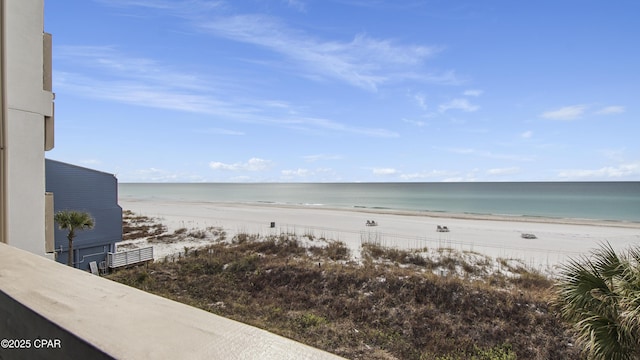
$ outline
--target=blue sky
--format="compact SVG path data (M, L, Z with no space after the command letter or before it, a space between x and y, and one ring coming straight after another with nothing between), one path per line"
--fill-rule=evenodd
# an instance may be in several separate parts
M640 180L640 24L637 20L640 2L580 0L547 1L281 0L210 1L198 0L46 0L44 30L53 34L54 91L56 95L56 147L46 157L116 174L120 182L242 182L537 181Z

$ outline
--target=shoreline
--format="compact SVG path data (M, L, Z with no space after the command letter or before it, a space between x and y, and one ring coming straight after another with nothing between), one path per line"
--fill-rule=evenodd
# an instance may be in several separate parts
M465 252L478 252L494 258L519 259L533 268L553 268L571 258L587 254L601 243L608 242L616 249L623 249L640 241L640 223L590 220L472 214L361 208L341 208L307 205L252 203L209 202L150 199L120 199L119 203L123 210L130 210L137 214L157 218L172 232L180 228L199 229L218 227L225 230L229 239L238 233L261 234L297 233L311 235L344 242L350 249L354 258L358 260L362 243L373 239L384 246L409 249L428 248L449 248ZM166 249L158 248L158 257L174 252L179 252L186 246L199 246L195 243L182 243ZM537 239L525 239L520 236L526 233L536 234ZM436 228L441 225L449 227L450 232L437 232ZM379 226L366 226L366 221L375 220Z
M332 211L342 211L405 216L411 216L450 219L483 220L514 222L523 222L557 224L566 224L592 226L619 227L640 229L640 222L627 220L616 220L541 216L527 215L496 214L482 213L456 212L421 210L395 209L391 208L357 206L347 207L332 206L321 204L296 204L269 202L233 202L211 201L175 200L165 199L133 199L120 199L119 201L126 203L151 202L158 203L173 203L199 205L238 206L247 206L295 209L308 209Z

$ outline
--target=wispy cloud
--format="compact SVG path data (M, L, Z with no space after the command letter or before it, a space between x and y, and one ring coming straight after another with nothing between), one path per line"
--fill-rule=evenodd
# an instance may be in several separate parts
M285 169L280 172L281 176L281 180L290 181L297 181L309 179L314 179L318 181L335 181L340 177L330 168L317 168L313 169L301 168L295 169Z
M131 7L131 6L148 8L161 9L167 9L172 8L172 2L164 0L128 0L95 0L98 2L107 5L115 7Z
M211 134L223 135L240 136L244 136L245 132L227 129L217 128L210 128L208 129L200 130L196 131L200 133Z
M427 110L428 107L426 101L426 97L424 94L420 93L417 93L413 95L413 98L414 100L422 110Z
M402 119L403 122L414 125L420 127L422 127L426 125L427 124L423 121L417 120L406 119Z
M135 57L128 56L119 51L113 46L58 46L54 55L57 60L68 68L73 68L77 70L92 70L106 78L122 80L133 80L149 82L158 85L170 86L176 88L195 90L204 90L210 88L204 80L197 74L178 71L149 58Z
M311 155L303 156L303 159L307 162L314 162L324 160L339 160L343 158L341 155L323 154L314 154L316 155Z
M158 10L169 11L175 15L183 15L195 13L201 13L210 10L219 8L225 5L225 1L203 0L120 0L94 0L105 5L113 7L125 8L128 7L138 7Z
M240 42L252 44L282 55L312 75L322 78L333 78L364 89L375 91L381 84L405 78L419 77L416 73L427 58L440 51L439 47L432 47L420 45L399 45L390 40L381 40L362 34L357 35L349 42L320 39L288 27L277 19L270 16L250 14L227 17L219 17L208 22L199 24L202 29L216 36Z
M223 77L209 77L197 74L178 71L150 59L128 56L109 46L75 46L71 47L61 47L56 56L65 61L67 68L74 68L70 71L59 70L54 75L55 88L86 97L148 107L212 115L227 121L247 123L259 123L308 130L319 130L348 133L369 137L399 137L398 133L383 128L370 128L348 125L333 120L300 115L289 102L271 99L251 98L251 87L239 85L231 79Z
M487 174L493 176L513 175L519 172L520 172L520 168L516 167L510 167L506 168L495 168L487 170Z
M568 106L557 109L544 112L540 115L542 118L554 120L572 120L580 118L587 109L587 105L574 105L572 106Z
M624 113L625 111L625 107L621 106L608 106L596 111L596 114L602 115L615 114Z
M101 161L97 159L87 159L85 160L81 160L80 163L89 166L93 166L101 164Z
M290 180L297 181L309 179L315 179L319 181L324 181L330 178L330 181L334 181L338 176L333 169L329 168L317 168L313 169L301 168L296 169L285 169L280 172L281 180L292 181Z
M373 174L375 175L382 176L393 175L398 174L398 170L397 170L393 168L375 168L371 169Z
M475 89L471 89L463 92L463 95L468 96L477 97L483 94L483 91L481 90Z
M272 161L259 158L252 158L245 162L230 163L216 162L210 162L209 167L214 170L239 171L263 171L269 169L273 165Z
M440 170L430 170L432 171L427 171L412 173L400 174L400 178L406 181L429 180L433 180L444 179L452 177L457 175L457 172L452 171Z
M312 171L308 169L300 168L296 169L282 170L281 173L285 178L303 177L307 177L311 175Z
M640 174L640 162L636 162L634 163L628 163L615 166L609 166L596 169L573 169L563 170L558 173L558 178L569 179L601 179L624 178L637 178Z
M291 128L304 129L319 129L336 131L370 137L389 138L395 138L400 136L397 132L380 128L366 128L344 124L327 119L307 117L295 117L277 121L283 125Z
M306 12L307 8L307 4L303 1L299 0L284 0L288 7L295 9L298 11L302 12Z
M478 110L479 106L470 103L467 99L459 98L458 99L454 99L446 103L439 105L438 110L442 113L451 110L460 110L466 112L474 112Z
M490 151L471 148L444 148L443 150L456 154L467 155L489 158L493 159L508 160L526 162L535 160L535 157L523 155L509 154L505 154L497 153Z
M203 177L199 175L178 172L174 172L164 169L150 167L120 174L117 175L120 181L131 182L202 182L206 180Z
M625 149L605 149L600 151L601 154L606 158L613 161L620 162L624 162L625 157L626 153Z
M122 7L142 7L156 9L170 15L182 18L192 26L213 36L254 45L283 56L288 71L302 71L302 76L312 79L334 79L364 89L375 91L383 84L407 80L444 84L459 84L464 82L453 70L429 71L424 67L425 61L443 50L443 46L431 46L420 44L402 44L390 39L378 39L362 33L353 35L352 40L348 41L322 38L286 24L278 18L269 15L241 13L234 15L232 2L197 0L154 1L150 0L99 0L106 5ZM300 0L280 0L287 6L305 12L307 7L307 2Z
M533 131L529 130L520 134L520 137L526 139L528 139L532 137L533 135Z

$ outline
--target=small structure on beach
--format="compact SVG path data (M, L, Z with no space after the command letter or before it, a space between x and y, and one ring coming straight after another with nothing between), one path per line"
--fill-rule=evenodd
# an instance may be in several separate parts
M371 220L367 220L366 222L366 226L376 226L379 225L375 222L377 221Z
M448 232L450 231L447 226L443 226L437 225L437 227L436 231L439 232Z

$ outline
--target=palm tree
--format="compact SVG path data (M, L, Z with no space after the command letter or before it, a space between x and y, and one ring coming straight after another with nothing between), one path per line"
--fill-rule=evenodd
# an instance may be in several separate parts
M583 344L590 359L624 360L640 359L640 246L633 247L618 255L608 243L591 252L591 257L583 257L578 260L572 260L562 268L557 289L557 299L562 317L573 323L578 333L578 341Z
M89 213L74 211L60 211L55 214L54 219L60 230L66 229L69 231L67 236L69 244L68 255L68 265L73 267L73 240L76 235L76 230L92 229L94 226L94 220Z

